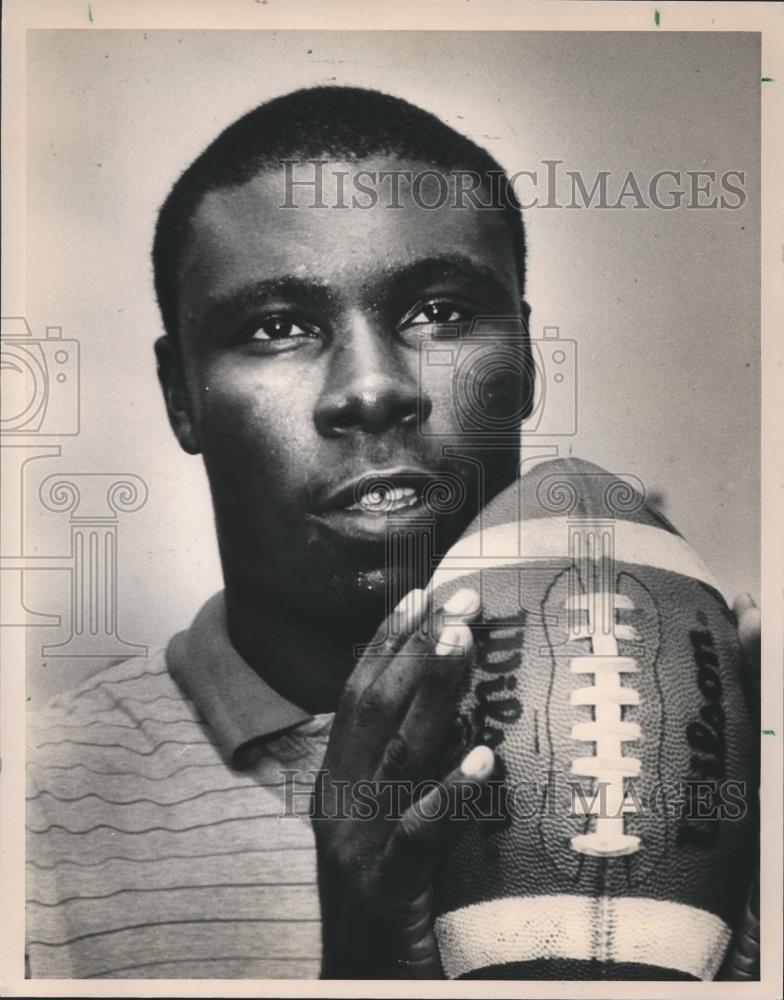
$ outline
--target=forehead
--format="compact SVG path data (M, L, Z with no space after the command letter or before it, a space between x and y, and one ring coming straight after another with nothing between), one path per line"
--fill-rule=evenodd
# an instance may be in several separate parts
M478 207L459 194L460 179L447 173L439 181L428 164L376 158L356 163L329 162L320 168L305 164L294 167L264 170L242 185L208 192L194 214L179 273L181 306L190 313L213 296L223 297L252 280L290 276L301 277L347 294L383 283L384 275L422 259L458 253L476 264L478 269L492 270L501 282L517 283L513 235L503 210Z

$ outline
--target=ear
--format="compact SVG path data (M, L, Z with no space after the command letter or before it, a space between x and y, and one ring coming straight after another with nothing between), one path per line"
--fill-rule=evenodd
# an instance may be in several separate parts
M162 336L155 342L155 351L158 365L157 369L159 381L163 392L170 424L183 450L192 455L199 454L200 450L190 409L185 384L185 376L181 354L177 345L167 336Z

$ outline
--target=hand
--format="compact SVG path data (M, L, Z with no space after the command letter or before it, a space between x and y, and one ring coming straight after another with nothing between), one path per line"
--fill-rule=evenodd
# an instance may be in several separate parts
M760 980L759 856L758 852L755 876L748 896L741 923L734 936L728 953L717 978L722 980L745 981ZM759 734L761 661L760 650L760 613L752 598L747 594L735 600L733 607L737 622L739 639L744 656L744 680L756 733Z
M492 773L495 758L488 747L477 747L445 778L440 770L446 751L449 726L455 716L473 640L468 621L479 612L479 598L472 589L456 592L435 621L438 643L421 630L424 607L424 592L414 590L402 603L413 609L401 634L386 641L380 651L362 658L350 677L336 714L321 777L316 789L315 829L323 932L322 978L443 978L433 924L433 880L436 867L465 821L455 818L460 785L468 781L483 783ZM430 788L416 799L411 789L426 779ZM387 782L400 782L393 797L392 788ZM399 652L404 641L413 634L403 653Z

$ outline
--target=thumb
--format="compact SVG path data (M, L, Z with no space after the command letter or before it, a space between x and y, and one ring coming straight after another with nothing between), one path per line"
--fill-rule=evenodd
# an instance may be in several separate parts
M433 787L410 805L390 838L386 850L391 871L402 877L429 877L442 854L455 836L455 827L469 818L471 812L464 807L467 796L476 801L478 788L484 785L493 772L496 759L491 748L481 745L471 750L459 767L454 769L442 782L433 782Z
M745 907L740 927L733 937L732 944L723 964L721 972L717 978L721 980L740 981L758 981L760 977L760 935L759 870L757 870Z

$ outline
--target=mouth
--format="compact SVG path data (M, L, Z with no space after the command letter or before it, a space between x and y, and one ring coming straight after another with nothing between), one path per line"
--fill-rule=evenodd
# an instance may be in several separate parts
M434 516L442 511L433 502L434 496L442 505L445 491L459 489L459 479L452 473L439 473L419 468L395 468L384 470L371 470L340 485L321 498L312 517L331 531L351 541L382 543L389 530L419 524L423 527L433 523Z
M368 490L361 492L357 500L346 508L347 511L358 511L382 516L399 512L422 504L422 497L416 487L394 485L390 483L375 484Z

